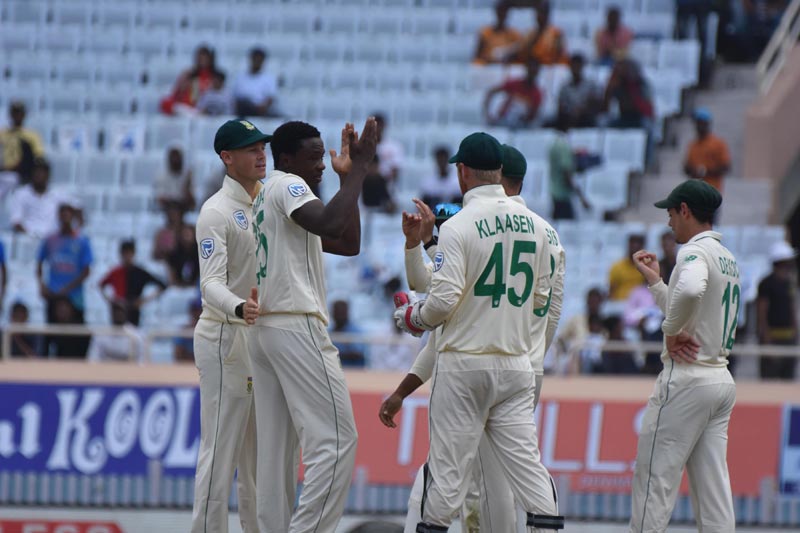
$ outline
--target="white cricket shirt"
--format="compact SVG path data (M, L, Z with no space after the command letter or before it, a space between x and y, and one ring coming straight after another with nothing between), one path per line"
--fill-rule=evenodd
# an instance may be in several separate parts
M441 226L438 250L434 258L434 269L430 292L420 312L420 319L431 329L443 323L436 345L437 352L451 352L465 354L528 355L533 347L531 337L535 308L544 305L550 285L550 250L545 231L527 208L507 197L501 185L483 185L466 192L463 209Z
M668 286L661 281L649 287L665 317L662 327L664 334L672 336L684 331L694 336L701 345L695 364L710 367L725 367L728 363L727 359L735 340L738 313L742 298L738 266L732 253L722 245L720 232L705 231L690 239L678 252L676 265L671 275ZM665 363L670 360L665 344L661 358Z
M235 308L249 297L251 288L256 286L255 242L251 220L253 201L250 196L238 182L226 175L221 188L202 205L196 226L196 236L199 249L200 282L203 304L202 318L220 322L244 324L244 320L235 316Z
M253 208L257 245L257 272L260 312L264 315L289 314L309 314L317 316L327 325L328 321L321 238L298 225L291 217L292 212L317 198L303 179L295 175L275 170L270 172L264 187L256 198Z

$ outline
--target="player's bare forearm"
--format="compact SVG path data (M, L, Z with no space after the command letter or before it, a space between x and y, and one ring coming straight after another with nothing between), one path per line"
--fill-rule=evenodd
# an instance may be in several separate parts
M323 239L322 246L324 252L344 256L354 256L360 254L361 233L360 211L357 202L351 216L349 223L341 237L337 239Z
M396 389L394 393L404 399L413 393L423 385L423 381L415 374L409 373L403 379Z
M358 200L366 173L366 167L357 169L355 164L352 171L347 177L342 179L341 188L326 205L316 200L305 204L290 214L295 222L306 230L325 239L332 241L341 239L345 233L354 215L358 217Z

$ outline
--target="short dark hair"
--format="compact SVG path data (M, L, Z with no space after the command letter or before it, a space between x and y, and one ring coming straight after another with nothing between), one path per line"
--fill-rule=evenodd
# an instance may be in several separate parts
M375 118L376 122L381 122L386 123L386 117L384 113L380 112L376 112L371 115Z
M32 166L33 169L40 169L45 170L49 172L51 170L51 166L48 160L42 157L39 157L34 159Z
M220 80L220 81L224 83L226 79L226 74L222 71L217 70L213 73L213 77Z
M440 154L444 154L448 156L448 158L451 152L451 151L449 147L444 145L439 145L435 147L434 152L434 156L436 156Z
M628 236L628 241L630 242L634 240L638 240L642 242L646 242L646 236L643 234L637 233L633 233Z
M121 242L120 247L119 249L120 253L129 252L135 253L135 241L131 239L127 240L125 240Z
M22 302L21 301L17 301L12 304L11 309L11 313L22 311L28 313L29 311L28 307Z
M321 137L319 130L310 124L300 121L291 121L283 124L276 129L270 142L273 159L275 165L279 164L280 155L285 154L296 154L299 149L302 142L306 139L317 138Z
M250 50L250 56L259 55L263 58L266 59L268 58L268 54L267 50L261 47L255 47Z
M585 63L585 57L579 52L575 52L577 53L573 53L570 57L570 62L578 62Z
M702 210L703 209L693 208L687 204L687 206L695 219L702 224L713 224L715 219L716 211Z

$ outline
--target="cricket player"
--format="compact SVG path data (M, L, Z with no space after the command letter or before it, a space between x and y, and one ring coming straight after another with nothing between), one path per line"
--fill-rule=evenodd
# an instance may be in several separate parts
M699 531L706 533L729 533L736 529L726 456L728 424L735 401L735 385L727 366L730 352L735 340L737 317L742 298L736 259L721 243L721 235L711 229L714 213L721 205L722 197L714 187L698 180L688 180L675 188L666 199L655 204L659 208L667 209L669 222L678 243L683 244L667 287L661 279L656 255L644 250L634 253L633 258L665 316L663 324L664 346L661 358L665 366L658 377L643 418L639 438L633 485L631 533L656 533L666 531L676 501L684 467L687 469L692 505Z
M537 228L527 208L507 198L500 183L503 154L501 144L487 133L474 133L463 140L451 163L456 163L465 207L442 226L428 299L399 307L394 314L399 327L417 336L443 326L436 340L436 366L430 404L430 448L422 505L422 521L416 526L419 533L447 530L468 490L466 479L471 474L484 430L516 497L528 515L527 525L537 531L563 529L564 518L557 515L556 503L547 471L540 461L533 413L534 377L528 355L532 348L531 334L535 303L550 283L548 242L542 228Z
M201 440L196 473L192 533L224 533L228 531L228 503L231 484L238 464L238 489L240 517L244 533L257 533L256 494L256 430L253 409L253 384L246 329L258 318L255 248L251 218L253 199L261 188L260 181L266 173L265 145L271 139L246 120L231 120L222 125L215 135L214 148L227 169L221 189L207 200L202 207L196 225L203 310L194 332L195 361L200 375L201 415Z
M350 397L336 349L329 338L323 252L353 256L360 252L360 219L358 200L369 163L374 159L377 134L374 117L366 122L360 139L350 123L343 128L341 154L331 150L331 162L340 179L340 189L326 206L310 190L322 180L325 151L319 130L304 122L287 122L275 130L271 142L275 168L254 203L258 290L260 314L251 337L251 353L256 384L256 411L258 440L258 489L259 527L261 533L333 533L344 509L354 466L357 436ZM285 435L297 434L306 468L303 489L296 510L270 499L269 487L276 478L286 478L295 465L287 459ZM288 521L275 521L269 509L281 505Z
M479 447L473 483L477 483L480 496L480 525L483 530L497 533L514 532L525 528L517 526L513 495L500 465L487 440L483 438ZM540 320L534 320L534 329L531 334L535 346L530 356L535 378L534 409L538 406L544 373L544 357L555 335L561 312L565 266L564 251L559 242L558 234L548 222L534 214L535 219L544 227L551 249L551 288L546 296L548 303L533 312ZM428 291L433 266L424 264L421 257L422 243L432 262L438 249L436 240L432 234L434 216L424 203L414 200L420 214L413 217L404 214L403 232L406 236L405 261L409 287L413 290ZM381 406L379 417L387 427L394 427L393 417L401 408L403 400L431 377L435 363L435 338L436 332L432 332L427 343L417 358L409 373L397 389ZM526 206L520 193L527 168L527 163L522 153L508 145L503 145L503 160L501 184L507 196ZM409 524L418 522L423 483L423 469L420 469L410 496L406 532L414 532ZM472 518L469 507L462 511L462 519L471 523ZM434 220L439 224L448 218L437 212Z

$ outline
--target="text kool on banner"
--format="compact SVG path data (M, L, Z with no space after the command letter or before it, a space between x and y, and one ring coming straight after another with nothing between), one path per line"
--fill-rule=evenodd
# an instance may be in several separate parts
M25 504L119 505L159 505L190 506L195 464L199 445L199 393L197 387L160 387L17 383L0 383L0 503ZM567 479L570 491L577 493L629 493L639 426L645 403L644 397L641 402L621 401L543 400L536 415L543 460L554 476ZM800 407L750 404L740 401L735 407L730 425L728 459L735 496L758 496L767 481L785 494L800 494ZM360 485L410 486L420 465L424 462L428 450L427 397L410 397L398 417L398 429L387 429L379 423L376 414L384 395L371 392L353 392L352 397L359 435L354 491Z

